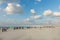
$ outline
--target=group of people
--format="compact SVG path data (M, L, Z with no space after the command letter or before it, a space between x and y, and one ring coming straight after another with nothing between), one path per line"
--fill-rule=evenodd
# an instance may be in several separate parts
M31 27L13 27L13 30L20 29L24 29L25 28L29 29ZM1 28L2 32L6 32L10 27L1 27L0 30Z
M28 28L26 29L35 28L54 28L54 26L48 26L44 27L13 27L13 30L19 29L23 29ZM7 31L7 30L11 27L2 27L0 28L2 31L3 32Z

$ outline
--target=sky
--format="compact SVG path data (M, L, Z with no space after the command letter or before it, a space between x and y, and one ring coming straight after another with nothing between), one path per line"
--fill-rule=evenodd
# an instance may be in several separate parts
M13 25L11 26L18 25L30 24L34 24L45 25L60 25L60 0L0 0L0 25L4 26L9 25Z

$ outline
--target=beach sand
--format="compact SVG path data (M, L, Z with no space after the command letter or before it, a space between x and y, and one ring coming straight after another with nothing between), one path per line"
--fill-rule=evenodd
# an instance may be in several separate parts
M9 30L6 32L0 32L0 40L60 40L60 28L40 28L42 29L38 28L33 28L29 29L23 29L13 30Z

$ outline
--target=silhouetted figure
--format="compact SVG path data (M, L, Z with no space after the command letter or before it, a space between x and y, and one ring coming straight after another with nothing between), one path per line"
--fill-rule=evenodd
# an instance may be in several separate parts
M24 27L21 28L24 29Z
M30 29L30 27L27 27L27 29Z
M21 27L18 28L21 29Z
M18 29L18 27L14 27L14 30Z
M2 32L8 31L7 30L7 28L5 26L3 29L2 27Z

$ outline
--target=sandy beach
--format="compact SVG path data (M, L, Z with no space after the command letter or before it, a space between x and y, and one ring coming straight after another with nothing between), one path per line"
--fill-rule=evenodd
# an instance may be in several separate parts
M13 30L9 30L6 32L0 32L0 40L60 40L60 28L41 28L43 29L37 28L33 28L29 29L23 29Z

